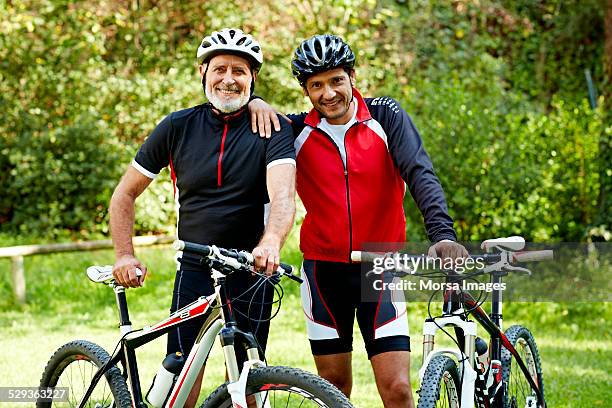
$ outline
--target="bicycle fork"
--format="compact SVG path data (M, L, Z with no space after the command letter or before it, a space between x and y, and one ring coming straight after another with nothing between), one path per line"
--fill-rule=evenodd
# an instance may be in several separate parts
M217 293L221 306L221 315L226 324L219 334L219 337L222 348L227 370L228 380L227 390L231 397L233 408L247 408L247 404L246 392L248 376L252 367L262 367L266 365L259 357L258 345L253 334L244 332L238 328L233 316L232 310L229 306L230 302L225 291L217 289ZM237 339L240 340L238 343L246 346L247 359L241 371L238 365L235 349ZM271 408L267 396L267 392L254 394L254 396L257 408ZM225 283L225 277L217 277L218 281Z
M246 392L248 376L251 368L265 366L265 363L260 360L256 341L252 334L243 332L231 325L225 327L219 334L227 369L228 379L228 384L227 388L232 400L233 407L238 408L247 408L247 403ZM235 337L241 337L243 342L247 345L247 359L241 371L239 369L235 349ZM258 393L254 395L256 404L258 408L269 408L269 402L267 398L267 393Z
M422 365L419 371L419 377L421 384L426 369L431 359L437 355L453 355L460 364L458 367L461 374L461 385L460 408L472 407L474 403L475 384L478 373L474 370L475 362L475 348L476 330L477 326L475 322L463 320L460 316L454 315L450 315L435 319L426 319L423 328L423 356ZM447 326L457 327L463 330L465 343L465 354L460 350L449 348L435 348L435 335L437 331L442 329Z

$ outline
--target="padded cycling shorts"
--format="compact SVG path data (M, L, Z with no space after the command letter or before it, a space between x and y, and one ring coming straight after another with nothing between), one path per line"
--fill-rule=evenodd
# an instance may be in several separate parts
M391 351L410 351L410 341L404 296L402 291L376 290L381 286L374 284L375 280L390 279L390 276L370 274L368 277L361 269L361 264L338 263L308 260L304 260L302 268L303 283L301 289L302 304L306 319L308 335L313 355L324 355L352 352L353 326L355 315L363 338L369 359L378 354Z

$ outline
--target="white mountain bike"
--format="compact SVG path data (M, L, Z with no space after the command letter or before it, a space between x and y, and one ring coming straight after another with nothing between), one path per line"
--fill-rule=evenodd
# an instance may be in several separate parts
M254 273L252 254L176 240L175 249L197 255L201 263L210 266L215 284L215 293L182 308L156 324L134 331L129 320L125 289L114 281L111 267L88 267L88 275L91 280L113 288L119 312L121 338L112 356L96 344L82 340L71 341L58 349L47 363L40 384L41 388L68 387L69 400L65 402L41 399L37 400L37 407L130 407L145 408L139 377L135 350L194 318L202 317L205 322L191 351L171 386L162 405L167 408L183 406L200 370L206 361L216 337L220 340L226 364L228 382L219 386L203 403L202 408L247 407L247 399L258 407L312 407L351 408L350 402L336 387L318 376L296 368L277 366L267 366L260 360L257 343L253 334L238 329L225 290L226 275L233 273ZM275 277L264 277L263 282L283 276L301 283L301 278L293 275L291 265L281 265ZM245 347L248 359L242 368L238 366L234 347Z

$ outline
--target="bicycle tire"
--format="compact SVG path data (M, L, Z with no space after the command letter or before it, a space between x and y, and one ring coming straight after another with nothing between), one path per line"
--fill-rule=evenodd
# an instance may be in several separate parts
M518 365L513 364L514 356L506 349L502 347L502 358L501 356L503 381L504 385L503 390L503 408L523 407L527 406L527 397L536 398L536 403L535 407L541 408L543 406L537 403L536 395L531 389L522 371ZM518 325L513 325L506 330L505 334L510 342L519 353L539 388L544 397L544 385L539 352L532 333L525 327ZM526 389L532 392L528 395Z
M419 393L417 408L431 408L438 407L459 408L461 399L460 382L460 378L458 368L456 362L448 356L439 354L435 356L430 360L424 374ZM447 392L442 392L445 388Z
M36 408L63 407L76 407L87 389L97 369L110 360L110 355L101 347L86 340L74 340L60 347L51 357L44 370L40 383L40 387L68 387L68 401L57 401L49 402L37 401ZM85 406L131 408L131 397L125 380L118 368L114 366L108 370L98 383L92 394L92 396ZM73 381L75 376L80 376L79 381ZM108 389L109 395L104 392Z
M268 391L267 398L272 408L276 406L291 407L300 407L304 408L311 407L353 408L347 397L332 384L320 377L300 369L282 366L271 366L252 369L248 377L246 391L247 396L260 392ZM217 388L202 404L200 408L232 408L232 402L225 383ZM296 395L296 399L292 400L292 395ZM302 397L301 402L297 399Z

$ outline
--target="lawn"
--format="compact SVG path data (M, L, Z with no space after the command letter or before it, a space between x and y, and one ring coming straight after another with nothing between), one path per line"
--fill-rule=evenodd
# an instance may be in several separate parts
M118 335L113 295L108 288L90 283L83 272L88 265L112 263L113 257L109 250L87 253L38 256L26 258L26 271L28 302L24 307L15 305L11 296L9 261L0 259L0 374L0 386L36 386L46 362L55 349L67 341L78 338L94 341L110 351L114 348ZM542 357L547 400L549 407L606 407L612 398L612 358L610 330L611 306L601 303L563 304L507 304L504 323L507 327L519 321L532 329ZM297 285L286 281L282 309L272 324L268 352L269 364L297 366L312 371L314 367L305 335L305 325L299 302ZM166 248L139 249L139 255L152 272L144 288L128 291L132 323L137 327L153 323L168 315L173 275L172 251ZM354 376L353 401L357 407L380 407L371 369L366 358L359 332L355 326ZM140 349L138 353L142 384L146 389L164 356L165 342L163 338ZM417 372L421 357L420 331L426 305L413 303L408 305L413 348L411 373L414 389L418 389ZM209 392L223 380L223 364L219 348L215 346L205 379L204 392ZM295 248L290 248L283 258L299 264Z

